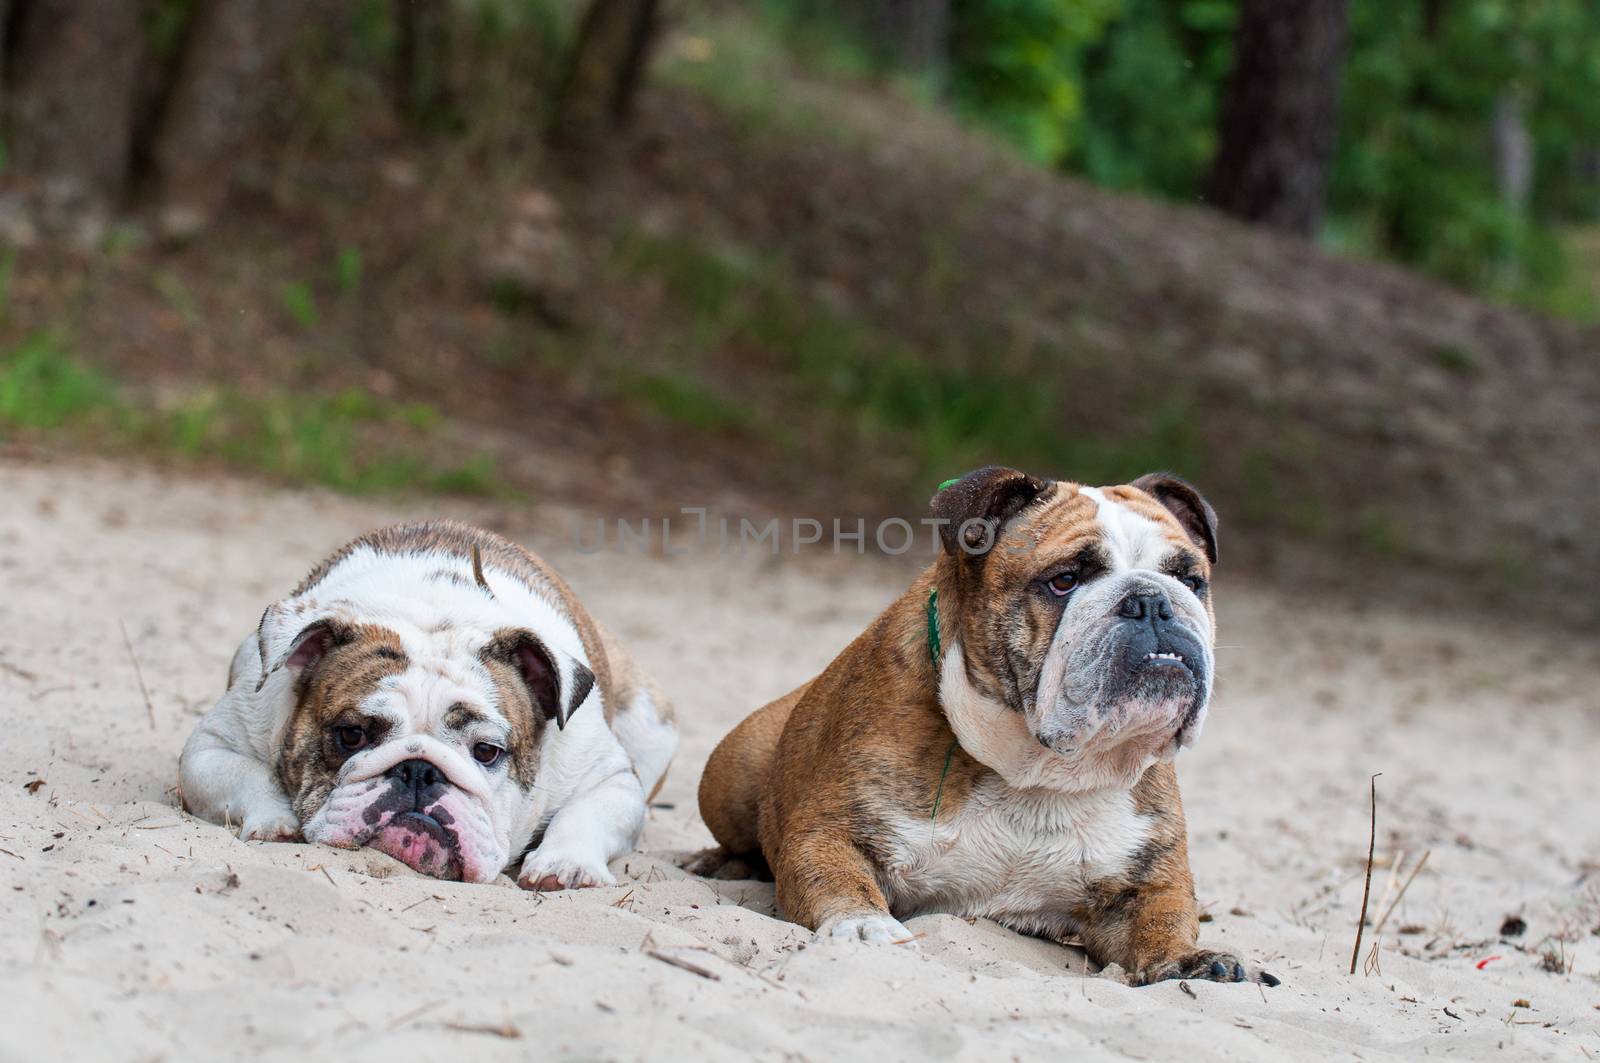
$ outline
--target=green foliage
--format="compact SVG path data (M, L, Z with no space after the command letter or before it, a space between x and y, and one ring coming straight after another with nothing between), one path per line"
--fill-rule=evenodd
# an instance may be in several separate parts
M1082 66L1085 50L1101 37L1122 6L1122 0L953 0L950 92L958 107L1001 132L1029 156L1044 163L1060 162L1076 146L1083 118L1084 99Z
M1105 186L1162 194L1179 199L1193 199L1202 188L1216 148L1216 128L1223 89L1232 61L1232 38L1236 16L1234 0L1125 0L1120 17L1112 21L1103 39L1089 53L1084 70L1084 115L1078 143L1065 164Z
M1533 5L1504 0L1470 0L1436 5L1430 21L1428 3L1353 0L1340 141L1331 190L1341 240L1359 249L1388 254L1462 284L1516 294L1559 284L1565 258L1548 225L1600 208L1600 190L1577 174L1575 154L1600 143L1600 13L1587 0L1549 0ZM1534 149L1536 182L1527 212L1504 198L1493 166L1492 121L1497 101L1506 93L1520 98Z
M436 410L423 404L392 406L354 388L330 394L250 393L228 389L185 395L166 407L152 408L130 401L109 377L73 357L58 336L39 333L0 353L0 435L62 435L91 440L122 452L135 450L202 463L219 463L286 481L313 483L352 493L417 490L498 496L507 492L491 457L480 454L458 463L439 462L427 442L443 421Z
M308 283L301 281L294 281L283 284L279 290L280 305L286 315L303 329L310 330L315 328L320 321L320 317L314 293Z
M1351 0L1341 124L1332 171L1326 240L1337 247L1400 260L1462 285L1582 319L1600 318L1600 265L1561 230L1600 221L1600 6L1583 0ZM1028 158L1081 173L1100 184L1192 202L1203 188L1216 149L1218 117L1231 67L1239 0L953 0L948 96L957 111L1009 138ZM850 33L837 20L795 18L795 11L828 11L828 4L767 0L765 33L742 43L752 75L728 79L720 55L701 64L699 79L739 104L781 93L769 71L796 52L797 26L834 42ZM1519 98L1535 156L1530 202L1511 203L1498 183L1491 131L1497 100ZM783 109L769 99L768 119L784 118Z

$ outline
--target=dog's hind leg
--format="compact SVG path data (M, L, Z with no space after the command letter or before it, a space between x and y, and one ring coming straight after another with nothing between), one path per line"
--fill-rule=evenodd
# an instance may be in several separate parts
M698 792L701 815L721 849L709 849L692 859L689 870L707 877L725 878L738 877L741 869L751 873L742 877L763 877L768 868L759 844L759 808L761 794L770 781L779 742L792 709L807 689L808 683L749 715L714 749L702 776Z

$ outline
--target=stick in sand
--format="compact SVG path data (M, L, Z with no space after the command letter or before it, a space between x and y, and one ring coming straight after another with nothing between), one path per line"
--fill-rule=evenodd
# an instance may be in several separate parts
M119 625L126 650L135 672L149 718L149 722L152 730L157 728L155 714L151 697L146 684L138 657L135 653L124 621L119 617Z
M1356 973L1368 907L1375 849L1376 815L1376 778L1383 773L1375 773L1370 778L1371 820L1369 838L1369 852L1366 863L1363 897L1358 921L1356 938L1350 964L1349 972L1352 976Z
M1388 920L1405 896L1406 892L1428 861L1431 854L1431 849L1425 851L1418 863L1413 867L1396 895L1375 924L1375 935L1380 935Z

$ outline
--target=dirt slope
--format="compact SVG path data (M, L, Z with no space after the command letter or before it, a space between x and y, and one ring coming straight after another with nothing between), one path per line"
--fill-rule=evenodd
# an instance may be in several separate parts
M1232 512L1235 527L1350 543L1366 552L1471 569L1495 583L1600 572L1600 496L1579 486L1600 477L1600 328L1584 328L1479 299L1393 265L1335 255L1211 212L1107 191L1030 166L947 120L876 94L796 81L759 134L682 95L658 93L641 121L631 166L618 168L613 194L590 198L591 213L642 217L656 228L779 258L812 286L822 304L846 307L914 344L932 373L1023 374L1057 405L1060 437L1095 455L1095 439L1136 451L1142 438L1162 460L1187 465ZM902 468L889 461L884 489L900 489ZM871 473L871 454L851 462Z

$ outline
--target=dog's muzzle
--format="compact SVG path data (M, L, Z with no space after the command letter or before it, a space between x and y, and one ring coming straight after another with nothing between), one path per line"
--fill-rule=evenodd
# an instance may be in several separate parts
M1059 753L1080 756L1112 755L1133 763L1145 756L1171 755L1194 739L1202 720L1211 685L1210 622L1202 604L1184 584L1164 574L1140 571L1122 573L1086 587L1067 607L1047 653L1035 700L1028 713L1030 727L1040 741Z
M1190 697L1205 689L1209 665L1207 649L1188 626L1178 621L1170 598L1163 589L1141 586L1128 592L1119 603L1108 649L1120 676L1112 675L1109 685L1112 696L1145 701Z
M364 820L377 830L368 844L422 873L445 879L459 879L461 875L460 839L454 827L456 818L443 805L449 786L443 773L431 761L413 758L396 764L385 773L389 791L372 802L362 813Z
M345 781L335 788L308 819L303 830L308 841L346 848L370 847L390 855L420 873L444 879L480 882L493 880L510 858L510 841L504 826L494 821L491 803L469 777L466 781L452 774L452 751L427 736L407 736L349 762Z

